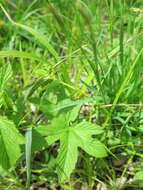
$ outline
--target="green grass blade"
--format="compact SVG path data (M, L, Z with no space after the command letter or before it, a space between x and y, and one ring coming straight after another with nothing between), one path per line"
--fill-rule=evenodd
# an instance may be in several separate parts
M133 63L129 69L129 70L119 89L117 93L116 94L115 98L113 102L113 104L117 104L118 101L121 95L124 90L124 89L128 83L134 71L134 69L136 65L137 64L139 59L143 52L143 48L142 48L135 59ZM109 121L113 111L114 111L115 107L112 107L111 110L107 116L107 118L104 124L104 126L106 126L108 122Z
M12 20L12 19L3 6L0 4L0 6L3 11L7 17L10 22L15 25L21 28L30 33L44 46L45 46L50 53L52 55L53 55L56 60L56 61L60 61L58 54L56 51L50 44L44 36L37 31L30 27L16 22Z
M121 70L122 70L124 59L124 29L123 22L121 22L120 31L120 64Z
M33 59L41 62L41 61L45 62L43 58L31 53L24 52L20 51L12 50L8 50L4 51L0 51L0 57L15 57L22 58Z
M25 145L26 157L26 167L27 177L26 184L27 190L29 188L31 179L31 152L32 138L32 128L28 128L26 132L26 141Z

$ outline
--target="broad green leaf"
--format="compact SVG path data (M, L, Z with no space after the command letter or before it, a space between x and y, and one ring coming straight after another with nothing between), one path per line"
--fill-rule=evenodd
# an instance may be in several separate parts
M81 102L76 103L76 101L73 101L69 99L65 99L61 101L56 105L54 111L56 108L57 112L57 114L61 115L62 114L63 114L67 121L68 122L72 121L72 122L76 119L79 114L80 109L82 104ZM60 110L57 110L58 108Z
M63 133L59 134L47 137L45 139L48 145L48 146L52 144L56 141L60 139L60 137L62 134Z
M81 104L74 106L72 110L68 111L67 115L66 113L67 119L70 123L71 120L72 122L75 121L76 118L78 117L80 109L82 104Z
M140 171L136 173L134 177L134 180L137 181L143 181L143 171Z
M24 144L24 142L23 138L14 125L13 122L10 121L5 117L0 116L0 148L1 146L0 153L0 164L3 168L7 170L8 169L13 166L16 162L20 155L20 144Z
M84 139L86 140L82 141L81 146L82 149L89 154L98 158L101 158L107 156L106 150L104 144L103 144L99 141L96 139L90 138L92 139Z
M86 138L91 136L93 135L97 135L103 133L103 129L99 126L95 124L87 122L82 122L80 123L75 126L74 125L74 130L75 130L77 135L81 137L80 138L84 139L82 138L86 137Z
M60 117L53 119L52 124L46 125L41 125L36 129L38 133L44 136L50 136L57 135L63 132L67 129L66 126L66 121L64 117L63 116L61 117L60 115Z
M32 132L32 152L40 151L45 149L46 148L47 148L56 141L59 140L61 134L54 135L43 138L44 134L44 133L43 129L42 132L40 130L42 129L39 130L40 131L33 129ZM43 136L39 133L39 131L43 134Z
M49 101L48 102L56 104L61 101L67 98L67 95L65 91L65 87L60 82L56 80L51 81L48 85L47 85L44 93L41 99L41 105L43 100L45 101Z
M106 152L105 147L101 142L94 138L92 138L92 135L97 135L102 133L103 131L100 126L95 126L97 125L86 122L82 122L73 127L75 133L78 140L78 146L81 147L84 151L93 156L98 157L104 157L106 156Z
M73 101L69 99L65 99L60 101L57 104L51 103L48 101L44 100L41 102L35 101L35 103L38 105L39 104L40 109L46 113L47 115L51 115L55 116L60 115L66 113L66 116L67 120L72 121L74 121L77 117L82 104L86 102L81 100ZM34 101L31 99L30 101L34 103Z
M48 101L44 100L43 100L41 104L41 98L29 98L29 101L33 104L34 104L39 107L39 109L43 111L48 117L48 119L53 118L53 116L56 116L57 112L52 112L51 110L55 109L56 104L49 103Z
M45 138L43 138L43 137L40 133L33 128L32 131L32 148L31 146L32 152L43 150L43 149L48 147L50 145L48 144L47 143Z

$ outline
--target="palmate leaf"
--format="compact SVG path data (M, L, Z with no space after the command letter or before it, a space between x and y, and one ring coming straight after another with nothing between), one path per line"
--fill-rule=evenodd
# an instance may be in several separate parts
M7 170L8 169L12 167L16 162L20 155L20 144L24 144L24 140L23 137L18 131L15 127L13 123L13 122L10 121L5 117L0 116L0 164L2 167L3 168Z
M60 140L60 146L59 153L56 160L57 160L57 170L58 176L60 181L64 181L64 180L69 178L74 168L77 161L78 155L78 147L79 147L92 156L99 157L97 158L105 157L106 155L106 151L105 147L101 142L91 136L103 133L103 131L100 126L87 122L81 122L81 123L70 126L70 120L65 117L70 114L68 112L66 116L66 113L65 115L62 114L53 120L52 124L40 126L36 128L36 131L43 136L46 136L47 144L51 144L55 141Z

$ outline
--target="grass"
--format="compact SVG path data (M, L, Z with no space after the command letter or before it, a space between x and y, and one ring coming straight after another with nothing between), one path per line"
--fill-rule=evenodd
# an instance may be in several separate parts
M142 144L143 122L143 87L142 83L143 57L143 4L142 0L90 0L70 0L66 1L58 0L41 1L37 0L29 1L15 0L11 1L7 0L2 2L0 17L0 93L0 112L2 116L6 116L15 123L19 131L23 134L27 126L37 124L46 123L49 119L41 109L32 102L38 99L43 102L46 95L47 85L50 80L58 81L64 88L68 90L68 96L77 103L79 101L85 103L88 99L89 105L84 105L79 115L79 120L85 120L94 122L101 126L105 132L101 139L108 149L109 154L106 158L100 159L94 158L81 151L77 165L71 177L70 181L62 184L58 182L55 167L56 144L48 149L48 151L37 152L32 155L31 170L32 175L31 182L31 188L46 187L52 190L61 189L81 189L118 190L122 189L127 190L140 190L143 186L141 180L134 180L139 172L143 170L143 150ZM21 158L18 165L9 174L0 168L0 185L0 189L15 189L24 188L23 186L26 182L26 170L24 158ZM29 158L27 158L28 169L30 170ZM27 140L27 155L29 149ZM28 186L29 182L30 174L28 174ZM50 101L53 101L53 97L51 97Z

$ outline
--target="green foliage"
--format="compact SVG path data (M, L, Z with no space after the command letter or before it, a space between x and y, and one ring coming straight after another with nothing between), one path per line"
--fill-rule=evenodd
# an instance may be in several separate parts
M5 65L1 67L0 72L0 108L4 103L5 105L5 100L7 97L7 89L8 83L12 76L12 69L10 64L5 64Z
M9 121L6 117L2 117L1 115L0 120L0 145L1 149L0 154L0 165L6 170L7 170L12 167L16 164L16 162L20 156L20 152L21 152L20 148L20 144L23 144L24 142L24 140L22 136L18 131L14 125L13 122Z
M46 188L50 190L65 189L109 189L113 190L142 189L143 152L142 147L143 119L143 72L143 46L143 34L142 30L143 20L143 0L137 0L77 0L42 0L4 0L0 0L0 27L0 148L0 189L26 189L30 188L37 189Z
M143 172L141 171L139 172L137 172L134 177L134 180L138 181L142 181L143 179Z
M57 170L60 181L63 181L68 178L75 167L76 161L77 163L78 152L77 148L79 147L89 154L96 157L102 157L106 156L106 151L104 145L101 143L96 139L92 138L92 135L96 135L101 133L103 132L100 126L97 126L88 122L82 122L78 124L72 124L70 123L73 119L70 114L66 115L64 114L53 120L51 125L47 125L41 126L35 129L35 130L43 136L48 136L47 140L48 142L54 139L54 141L60 140L60 147L59 154L57 158Z

